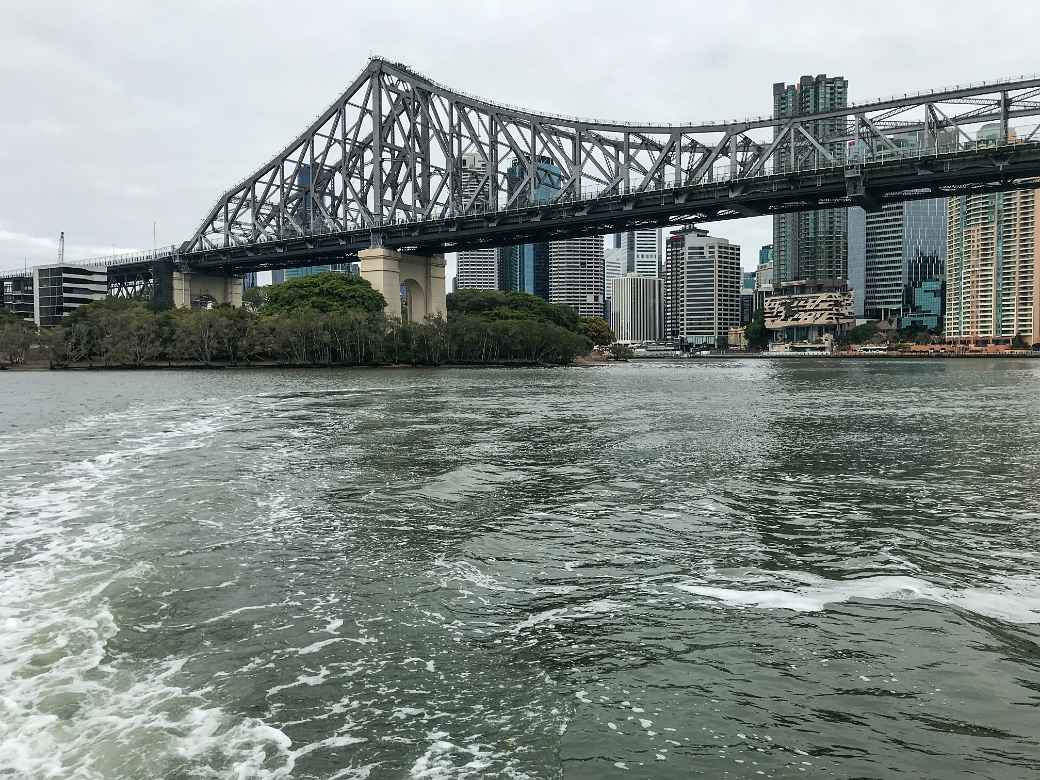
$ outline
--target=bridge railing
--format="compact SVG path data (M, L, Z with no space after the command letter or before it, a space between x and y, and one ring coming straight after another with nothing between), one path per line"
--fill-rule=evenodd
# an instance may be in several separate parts
M167 247L102 256L98 256L81 259L67 259L61 264L69 267L99 270L103 270L110 267L133 264L172 257L176 255L177 247L172 245ZM19 278L32 274L33 268L59 265L56 263L37 265L25 270L0 272L0 279Z
M99 269L115 266L132 264L171 257L176 254L176 246L171 246L148 250L129 252L116 255L98 256L81 260L68 260L65 264L70 266Z

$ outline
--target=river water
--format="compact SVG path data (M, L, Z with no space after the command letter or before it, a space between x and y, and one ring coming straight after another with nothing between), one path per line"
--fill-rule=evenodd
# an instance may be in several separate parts
M0 373L0 778L682 778L695 777L1028 778L1040 772L1040 361L730 361L550 369Z

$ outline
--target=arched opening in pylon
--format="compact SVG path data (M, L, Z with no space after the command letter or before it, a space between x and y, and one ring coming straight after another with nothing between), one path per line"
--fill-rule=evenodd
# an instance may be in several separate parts
M425 293L420 283L413 278L403 279L400 286L401 292L401 317L402 321L422 322L427 315Z

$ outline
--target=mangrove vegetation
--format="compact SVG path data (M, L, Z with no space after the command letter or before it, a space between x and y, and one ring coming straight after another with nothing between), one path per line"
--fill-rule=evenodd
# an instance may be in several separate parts
M132 367L166 365L254 365L259 364L323 366L481 364L567 364L590 351L593 340L605 339L606 323L579 319L572 309L524 293L465 290L447 296L448 317L412 322L384 315L385 298L362 278L327 272L248 291L242 308L223 306L205 309L153 310L146 302L110 299L86 305L65 317L61 325L40 331L9 317L0 322L0 363L17 364L34 355L55 367Z

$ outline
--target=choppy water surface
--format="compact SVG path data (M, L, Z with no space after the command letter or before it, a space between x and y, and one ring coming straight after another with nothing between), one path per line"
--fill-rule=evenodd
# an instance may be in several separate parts
M1040 361L638 364L591 369L292 372L0 373L0 776L23 778L478 778L1035 777L1040 765Z

